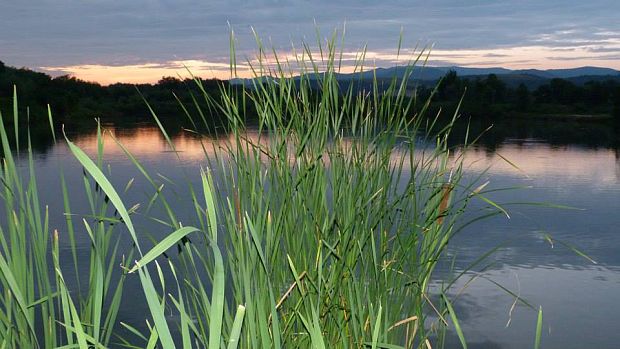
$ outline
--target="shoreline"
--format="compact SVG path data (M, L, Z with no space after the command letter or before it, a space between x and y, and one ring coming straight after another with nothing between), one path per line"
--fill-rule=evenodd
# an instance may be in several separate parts
M613 115L607 114L550 114L528 113L511 112L508 116L512 118L527 119L555 120L560 121L581 121L585 122L598 121L609 121L614 119Z

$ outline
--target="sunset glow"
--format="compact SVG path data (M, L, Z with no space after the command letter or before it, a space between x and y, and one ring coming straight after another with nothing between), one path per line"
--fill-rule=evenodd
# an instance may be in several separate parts
M608 38L603 41L606 45L605 51L599 48L600 43L596 44L559 48L547 46L525 46L488 49L450 50L438 48L423 51L403 49L398 55L395 50L373 51L366 51L364 68L365 70L377 67L388 67L409 62L420 58L418 65L422 65L428 57L427 65L434 66L498 67L513 69L545 69L572 68L584 66L596 66L620 69L620 39ZM218 62L203 60L178 60L159 63L151 63L124 65L114 65L92 64L61 66L46 66L39 69L54 75L70 75L83 80L97 82L104 85L115 83L154 83L165 76L188 78L192 75L204 78L230 79L231 77L248 78L255 75L250 68L258 66L258 60L254 58L243 64L237 64L236 71L231 74L230 63L223 61ZM352 73L355 69L355 63L361 52L343 52L341 73ZM278 54L281 61L295 62L295 58L303 58L301 53L283 52ZM262 62L266 66L275 67L273 55ZM294 63L286 69L293 74L299 70ZM315 57L320 57L319 50L313 53ZM263 75L270 75L267 71ZM614 52L614 47L619 52Z
M73 76L82 80L97 82L103 85L107 85L115 83L155 83L163 77L170 76L184 78L190 78L192 75L207 78L229 79L231 75L230 66L224 63L214 63L206 61L190 60L174 61L162 63L151 63L131 65L106 65L94 64L67 66L51 67L41 67L42 70L49 72L55 75L68 75ZM243 65L238 68L241 73L249 73L246 66Z
M302 50L304 42L317 51L317 36L323 46L329 38L335 38L338 50L343 47L343 72L351 72L356 55L367 46L365 68L393 66L397 61L396 49L401 41L400 63L424 47L434 47L427 64L433 66L500 67L514 69L551 69L590 66L620 69L620 31L616 1L605 0L581 1L458 2L453 0L424 3L393 1L372 2L344 1L336 3L327 1L217 1L200 3L135 0L130 3L105 1L78 3L64 1L39 3L7 2L0 3L0 22L4 24L0 36L0 60L9 66L29 68L56 76L69 75L106 85L117 82L141 83L158 81L163 76L189 76L186 68L199 77L226 79L236 76L229 71L229 54L233 43L237 56L237 77L252 76L246 62L253 61L257 51L257 37L268 55L274 47L281 59L294 57L293 52Z

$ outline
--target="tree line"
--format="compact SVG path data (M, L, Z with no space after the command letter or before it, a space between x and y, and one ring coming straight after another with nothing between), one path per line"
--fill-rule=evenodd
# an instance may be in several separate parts
M150 117L145 101L149 102L158 115L178 121L184 119L180 101L192 116L209 112L209 106L202 97L202 93L192 80L184 80L166 76L154 84L134 84L118 83L107 86L81 80L67 75L57 77L23 68L9 67L0 61L0 111L5 115L12 115L13 86L17 86L22 113L28 105L31 115L47 115L47 107L49 103L56 119L66 123L96 118L120 120ZM449 71L436 86L419 87L417 91L418 98L422 100L432 95L432 107L448 109L455 107L462 100L460 112L476 117L510 117L516 115L564 115L571 114L612 116L620 122L620 79L594 80L579 84L558 77L532 89L523 82L513 87L494 74L482 77L459 77L455 71ZM207 93L217 98L221 86L227 82L214 79L200 79L201 84ZM211 113L209 120L215 117L217 113Z
M209 106L202 96L201 92L193 80L188 79L184 80L172 77L164 77L154 84L134 84L118 83L107 86L103 86L97 83L84 81L67 75L57 77L23 68L15 68L7 66L0 61L0 110L9 123L11 118L5 116L12 115L13 95L13 86L16 86L21 112L25 114L27 105L32 116L47 115L47 105L49 104L56 119L65 122L77 121L81 119L91 120L96 117L104 119L132 119L151 116L145 102L146 100L158 114L164 118L172 115L184 118L183 112L179 105L179 101L187 107L192 115L198 115L197 108L201 108L204 113L208 112ZM217 94L222 83L227 83L214 79L200 79L202 86L209 94Z
M620 83L618 79L593 80L580 84L564 79L554 78L536 88L529 88L524 82L513 87L501 80L497 75L493 74L483 77L459 77L455 71L450 71L442 79L436 89L433 99L435 106L454 106L462 100L461 111L473 116L490 117L504 117L518 114L525 115L565 115L569 114L584 115L600 115L611 116L620 121ZM434 88L424 87L419 91L423 95L430 96Z

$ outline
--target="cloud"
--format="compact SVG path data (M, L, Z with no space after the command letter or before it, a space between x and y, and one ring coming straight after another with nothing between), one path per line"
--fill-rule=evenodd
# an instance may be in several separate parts
M620 37L620 31L601 31L600 32L596 32L593 34L597 36L610 37Z
M506 54L494 53L490 52L492 53L487 53L483 55L483 57L488 58L501 58L508 57L510 56Z
M94 81L106 85L118 82L125 83L152 83L157 82L162 76L169 76L185 78L190 78L192 75L214 77L222 79L227 79L231 78L230 64L224 63L212 62L197 60L185 60L183 61L172 61L161 63L150 63L130 65L109 65L93 64L61 66L51 66L41 67L42 70L53 75L71 75L87 81ZM236 68L249 77L249 66L240 63Z
M607 47L603 46L599 46L587 47L587 50L591 52L601 53L610 52L616 53L620 53L620 45L615 45L617 46L609 46Z
M617 11L601 9L619 9L616 0L593 0L588 2L573 0L478 1L474 3L451 0L441 0L432 2L396 0L379 1L359 0L230 0L138 0L126 1L104 0L34 0L30 1L3 1L0 5L0 21L3 25L0 35L0 59L11 65L37 67L96 65L117 67L188 60L226 63L228 59L230 27L234 28L238 53L241 60L253 58L256 46L251 27L264 39L264 44L289 53L293 42L298 48L302 39L316 46L315 21L320 26L323 36L331 36L333 29L346 26L346 51L353 52L366 45L375 52L393 52L397 47L401 30L404 34L404 47L433 44L445 53L454 50L453 62L466 59L455 56L469 50L493 55L514 53L501 51L507 48L539 46L551 49L581 50L587 47L594 60L601 52L614 52L620 33ZM510 62L518 57L488 56L479 61Z

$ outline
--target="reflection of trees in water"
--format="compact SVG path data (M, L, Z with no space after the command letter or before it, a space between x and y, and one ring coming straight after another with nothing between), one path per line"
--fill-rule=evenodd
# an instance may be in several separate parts
M540 141L555 146L577 145L593 149L613 149L618 163L620 163L620 123L600 121L583 122L568 120L497 119L490 119L478 118L468 122L463 118L456 123L450 137L450 144L455 145L463 144L467 133L469 143L477 138L477 143L491 157L504 142L519 145L526 145L536 141ZM53 145L53 139L47 120L39 122L30 124L31 143L33 150L37 153L43 155L49 151ZM101 120L104 127L112 128L116 131L128 136L136 133L145 126L157 127L154 120L141 118L124 119L111 121ZM93 134L96 129L96 121L92 119L66 125L65 129L70 138L75 139ZM176 118L161 118L163 126L172 138L187 132L187 128L193 130L193 126L186 120L180 120ZM196 132L213 138L226 137L227 133L222 125L209 125L200 129ZM20 148L26 149L28 140L25 130L20 138ZM13 125L7 125L7 136L14 139ZM56 136L62 137L62 125L57 125Z
M620 149L616 148L614 149L615 163L615 174L616 178L620 183Z
M46 122L34 123L28 128L27 125L19 125L20 129L19 138L19 147L22 152L27 150L30 143L34 153L44 157L54 144L52 133L49 124L46 119ZM5 118L5 128L9 142L13 147L15 143L15 135L13 123L7 123ZM56 132L57 137L61 137L62 133L60 127ZM0 157L4 156L2 149L0 147Z
M576 145L594 149L604 148L616 150L620 149L620 126L608 121L592 121L521 119L476 119L469 122L465 120L458 121L453 130L450 141L453 145L462 144L469 127L469 141L479 136L477 143L483 146L492 154L502 143L521 144L526 144L536 140L556 146Z

